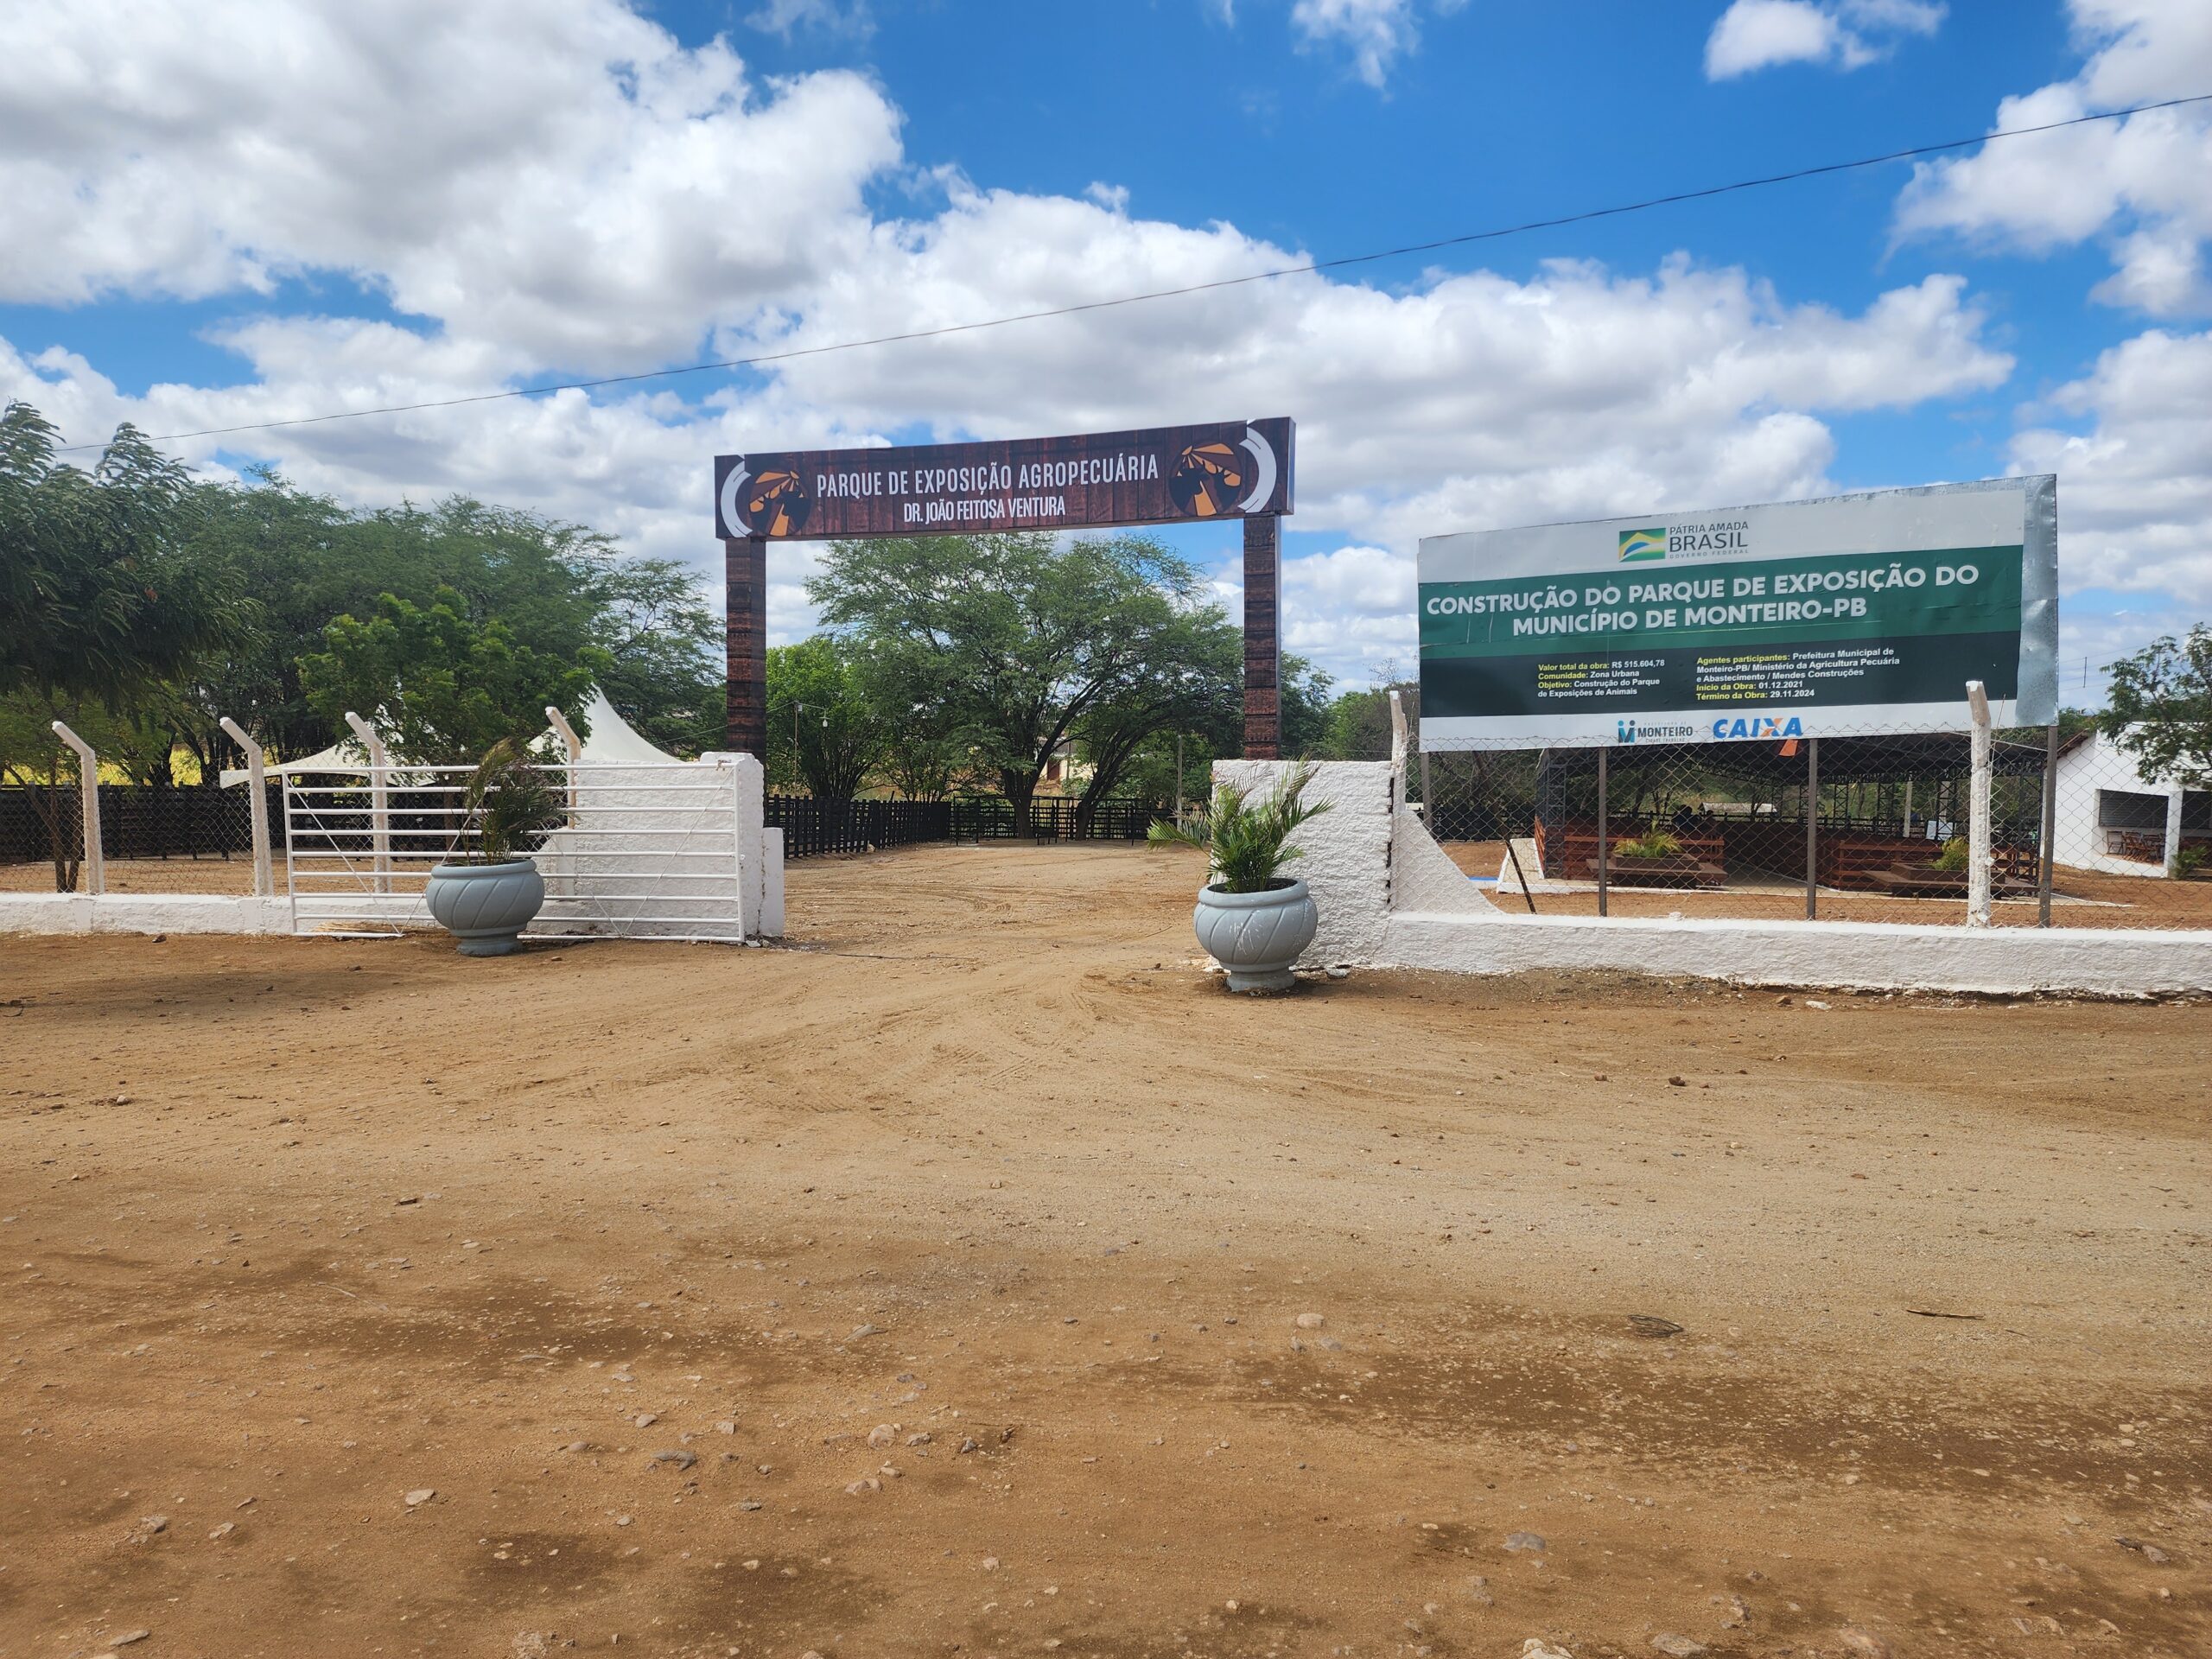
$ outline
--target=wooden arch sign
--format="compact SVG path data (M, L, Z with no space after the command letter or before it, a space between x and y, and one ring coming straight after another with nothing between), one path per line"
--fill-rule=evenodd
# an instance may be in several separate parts
M1294 423L1288 417L1035 439L717 456L714 473L716 533L724 543L727 597L726 744L730 749L765 756L766 548L770 542L1021 530L1092 529L1236 518L1243 519L1245 757L1275 759L1280 740L1280 520L1294 510Z

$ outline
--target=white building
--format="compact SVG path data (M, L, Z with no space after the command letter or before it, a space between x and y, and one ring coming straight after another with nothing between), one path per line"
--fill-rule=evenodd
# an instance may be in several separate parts
M2057 864L2108 874L2157 877L2166 876L2183 844L2202 844L2212 852L2212 791L2184 789L2180 784L2142 776L2133 758L2101 731L2079 734L2061 748L2057 766L2054 849Z

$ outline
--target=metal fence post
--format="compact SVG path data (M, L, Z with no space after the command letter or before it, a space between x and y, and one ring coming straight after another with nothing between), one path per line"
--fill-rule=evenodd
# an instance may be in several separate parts
M1600 917L1608 915L1609 882L1609 861L1608 747L1601 743L1598 747L1597 791L1598 800L1598 912Z
M219 718L219 725L245 753L247 763L254 891L257 897L270 897L274 892L264 753L259 743L228 716Z
M2055 722L2047 727L2045 764L2041 799L2040 866L2038 875L2038 926L2047 928L2050 926L2052 885L2054 880L2057 762L2060 736L2060 727Z
M105 893L104 856L99 810L97 757L92 747L61 721L52 721L52 731L78 754L82 818L81 868L84 890L92 896Z
M1819 767L1819 738L1807 739L1807 777L1805 787L1805 896L1806 918L1811 920L1817 918L1817 863Z

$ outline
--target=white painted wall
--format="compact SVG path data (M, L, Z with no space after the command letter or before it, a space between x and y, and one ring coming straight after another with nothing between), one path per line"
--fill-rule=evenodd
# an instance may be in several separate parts
M548 888L548 907L529 931L645 938L733 933L732 920L741 916L744 938L781 937L784 926L783 836L764 828L764 778L758 760L741 754L699 766L576 767L589 832L556 830L536 857ZM0 933L283 934L293 931L295 905L292 899L228 895L0 893ZM304 929L316 931L319 917L333 927L431 926L420 892L338 891L327 885L299 894L296 911Z
M1331 809L1301 826L1291 841L1302 855L1285 873L1306 881L1319 912L1319 929L1300 963L1309 968L1371 962L1382 947L1389 906L1393 798L1391 770L1385 763L1325 762L1317 764L1304 798L1328 803ZM1273 788L1287 762L1216 760L1211 770L1214 785L1250 789L1256 797Z
M632 938L683 937L723 931L734 912L747 938L762 936L766 896L772 884L779 894L774 936L780 936L781 836L770 847L763 832L764 779L760 762L747 754L707 756L701 763L638 766L581 763L569 773L582 808L578 828L556 830L548 836L536 859L548 887L548 911L531 931Z
M1396 794L1389 762L1326 763L1316 775L1315 791L1347 804L1300 831L1306 855L1297 867L1321 908L1321 933L1301 965L1358 964L1474 973L1601 969L1777 986L1821 986L2018 994L2043 990L2122 996L2212 990L2212 931L2011 928L1968 929L1955 925L1525 916L1492 906L1464 880L1411 810L1388 810ZM1217 762L1216 779L1265 789L1288 762Z
M1393 914L1376 965L1469 973L1605 969L1771 986L1939 990L2013 995L2038 991L2127 996L2212 990L2212 932L2016 927L1975 929L1920 925L1518 916L1500 912L1493 921L1406 912Z
M2101 873L2163 879L2179 845L2183 789L2177 783L2144 777L2131 755L2101 730L2088 741L2062 752L2057 764L2053 848L2058 863ZM2098 823L2100 790L2167 797L2164 858L2158 866L2107 854L2104 831Z
M236 895L111 893L97 895L53 893L0 893L0 933L65 935L96 933L173 934L281 934L289 931L289 910L284 899Z

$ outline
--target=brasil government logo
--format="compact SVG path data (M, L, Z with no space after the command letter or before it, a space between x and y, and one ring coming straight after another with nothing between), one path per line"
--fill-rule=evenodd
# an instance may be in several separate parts
M1646 561L1664 558L1668 550L1668 535L1664 526L1619 532L1618 557L1620 562Z

